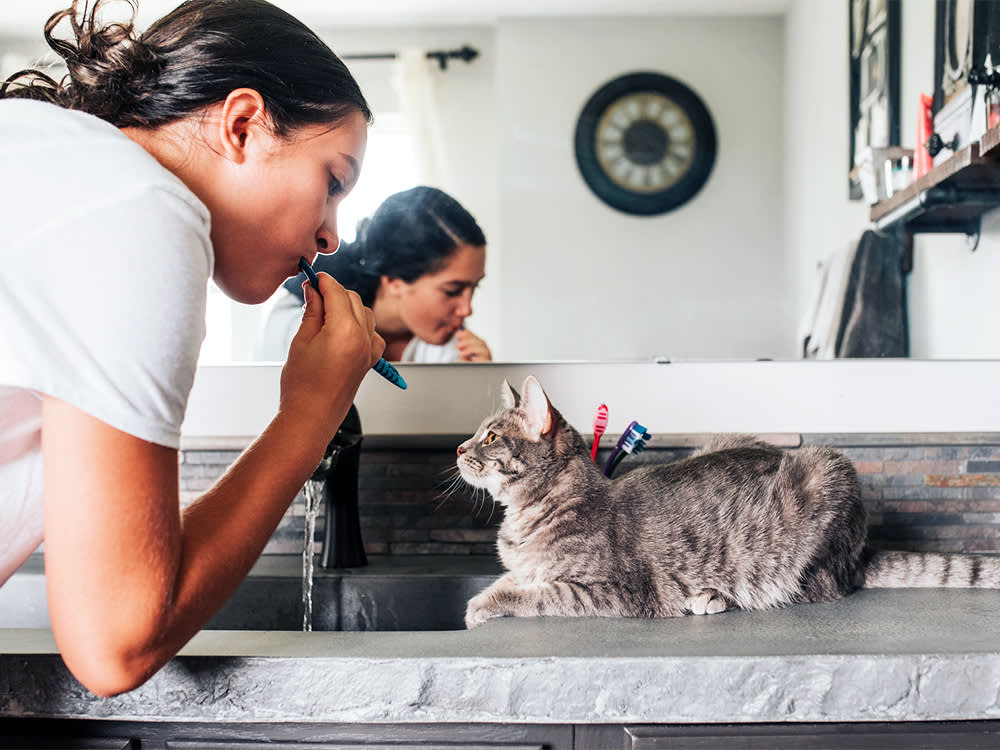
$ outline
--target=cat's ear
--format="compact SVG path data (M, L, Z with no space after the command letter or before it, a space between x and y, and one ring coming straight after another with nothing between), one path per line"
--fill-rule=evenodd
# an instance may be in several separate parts
M501 389L501 394L502 404L505 409L512 409L517 408L521 400L519 395L510 385L506 378L503 382Z
M537 440L541 435L550 431L552 422L550 404L541 386L533 376L527 376L522 389L524 396L521 410L524 415L530 439Z

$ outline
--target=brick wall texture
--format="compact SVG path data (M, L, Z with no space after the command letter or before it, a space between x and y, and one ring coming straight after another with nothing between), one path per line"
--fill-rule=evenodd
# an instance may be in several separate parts
M894 445L884 436L803 436L803 443L831 444L844 452L856 466L869 516L869 536L878 547L930 551L1000 552L1000 435L988 434L975 440L932 436L893 436L898 441ZM363 540L368 554L385 555L451 554L456 555L494 555L496 530L504 511L486 494L472 490L458 479L454 467L454 448L435 436L422 445L419 438L408 438L403 448L384 439L371 446L363 445L359 483L359 502ZM189 503L213 484L239 452L187 450L182 453L180 468L182 502ZM301 553L305 523L304 499L300 492L271 539L264 554ZM622 462L619 473L638 463L666 463L691 454L691 448L651 448ZM325 519L321 513L316 526L317 545L322 542ZM606 435L604 443L613 445Z

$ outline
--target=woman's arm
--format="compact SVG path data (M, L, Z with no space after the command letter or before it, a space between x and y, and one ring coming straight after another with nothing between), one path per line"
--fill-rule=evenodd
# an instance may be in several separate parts
M163 666L208 620L230 596L252 566L292 500L321 459L326 446L350 407L360 381L385 346L374 331L371 313L328 276L321 276L323 306L313 294L283 373L279 412L266 429L211 489L182 514L179 510L177 451L130 436L61 401L47 397L44 402L42 443L45 471L46 574L52 627L64 659L75 676L91 691L104 697L135 688Z

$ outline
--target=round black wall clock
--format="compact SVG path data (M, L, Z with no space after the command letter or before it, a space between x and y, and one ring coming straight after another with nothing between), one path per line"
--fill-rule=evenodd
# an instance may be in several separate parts
M611 207L629 214L650 215L665 213L686 203L704 186L714 165L717 147L716 134L712 118L706 106L695 92L676 79L654 72L635 72L618 77L599 88L586 103L577 121L574 143L577 164L586 183L599 198Z

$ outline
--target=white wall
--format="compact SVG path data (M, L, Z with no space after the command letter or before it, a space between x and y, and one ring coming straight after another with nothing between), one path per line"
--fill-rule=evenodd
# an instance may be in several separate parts
M783 433L916 433L995 431L1000 423L1000 399L995 399L995 383L1000 381L1000 362L917 362L906 360L838 360L829 361L767 362L605 363L544 363L398 366L410 387L402 392L374 374L367 376L355 399L366 435L403 434L468 435L500 405L499 391L504 378L519 390L526 375L534 375L566 419L584 433L590 433L595 407L602 402L609 406L608 434L619 435L634 418L649 429L656 443L669 435L722 432ZM280 367L274 365L199 367L183 428L185 447L241 446L264 428L277 410Z
M499 99L500 208L505 325L503 355L509 359L613 359L665 355L673 358L728 357L790 357L794 309L784 282L783 202L783 38L781 18L770 17L501 20L498 30L497 90ZM716 122L719 148L716 166L706 186L692 201L667 215L636 217L614 211L590 193L578 172L573 151L574 126L583 105L598 87L620 74L639 70L662 71L687 83L704 99Z
M801 318L815 286L817 265L833 252L856 242L868 222L869 207L861 201L848 200L849 123L848 118L848 2L794 0L786 14L785 67L787 74L785 167L786 193L784 212L789 263L786 272L797 303L797 318Z

